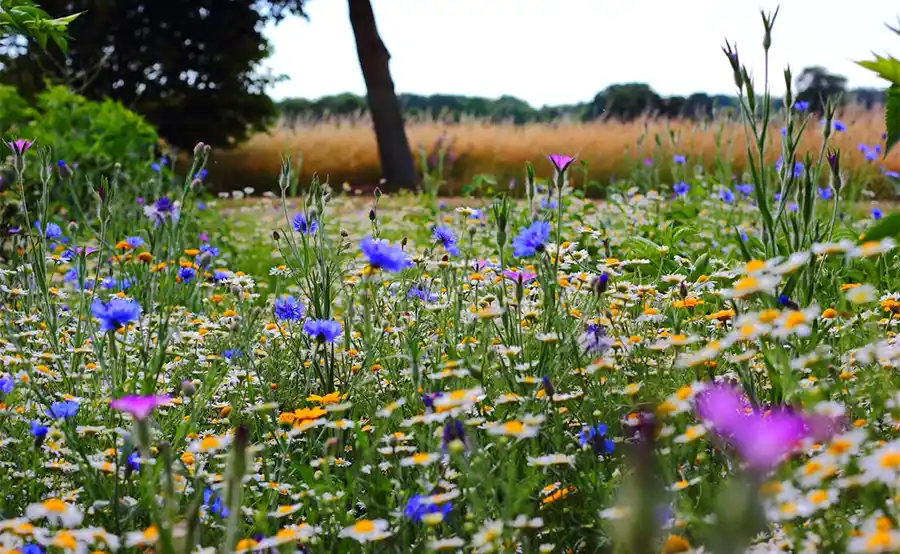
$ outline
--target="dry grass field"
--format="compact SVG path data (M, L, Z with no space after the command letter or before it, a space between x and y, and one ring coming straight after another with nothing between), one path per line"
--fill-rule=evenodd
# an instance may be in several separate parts
M574 154L589 164L589 178L602 183L613 177L624 177L643 158L654 155L667 166L673 154L687 155L690 163L700 163L709 168L717 154L733 163L735 172L742 172L745 155L744 131L739 123L724 119L708 122L645 119L626 123L615 121L533 123L520 126L473 120L451 123L428 121L408 121L407 128L410 144L417 154L420 147L430 148L443 135L451 145L456 159L447 171L451 189L472 181L474 174L491 173L503 184L511 179L521 180L525 160L538 160L551 151ZM376 142L367 118L346 118L279 126L270 132L258 135L236 150L216 153L210 172L221 188L253 187L260 191L274 188L281 153L302 154L302 176L305 181L314 171L335 183L350 182L353 186L376 183L379 175ZM859 144L873 145L880 142L884 127L883 112L849 108L839 115L847 130L834 135L832 144L844 151L844 166L850 170L870 171L873 179L881 175L881 167L900 171L900 148L886 160L867 161L858 148ZM812 131L805 134L802 149L818 149L821 143L821 123L814 118L810 123ZM770 134L775 142L780 141L779 127L775 126ZM659 135L662 147L655 145Z

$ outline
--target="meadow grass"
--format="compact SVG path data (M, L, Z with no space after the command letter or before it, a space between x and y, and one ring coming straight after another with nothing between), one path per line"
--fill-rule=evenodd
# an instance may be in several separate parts
M645 157L655 157L658 165L668 163L675 154L688 156L690 164L702 164L709 170L717 156L730 162L738 176L745 170L746 144L744 129L740 120L721 117L711 121L641 119L625 123L608 119L589 122L560 121L552 123L501 124L469 118L457 123L449 122L413 120L407 122L407 133L418 162L420 146L430 152L442 136L451 146L456 160L446 165L447 194L457 193L479 174L491 174L503 185L513 179L522 184L524 163L560 150L576 154L589 166L589 178L605 186L611 178L625 179ZM308 180L314 172L336 184L369 185L377 183L380 175L375 137L369 119L364 116L279 124L268 133L258 134L234 151L217 152L210 169L212 179L222 181L224 189L251 186L259 190L273 190L281 153L302 157L301 177ZM852 106L837 116L848 128L833 140L845 153L847 168L861 173L873 164L856 148L860 144L873 145L880 142L884 127L884 113L880 110L867 111ZM891 170L900 171L900 153L896 152L878 163ZM815 132L804 134L801 152L815 150L818 139ZM779 125L772 124L772 152L778 152L780 143Z

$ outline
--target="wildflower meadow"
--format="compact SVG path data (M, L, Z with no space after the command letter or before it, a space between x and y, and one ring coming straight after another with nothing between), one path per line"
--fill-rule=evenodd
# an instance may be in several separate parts
M750 78L735 49L726 46L744 117L746 151L739 174L725 162L708 171L687 152L673 154L672 179L660 178L659 160L643 161L596 200L586 196L586 167L574 152L553 152L524 166L525 182L511 191L484 181L458 197L443 197L441 175L425 173L422 191L352 195L322 177L300 180L289 157L272 178L279 193L207 193L210 147L200 142L184 167L176 157L146 163L124 158L95 172L27 137L9 137L2 206L11 222L0 241L0 548L6 554L129 552L180 553L357 553L460 552L587 553L892 552L900 550L900 344L896 340L900 317L900 219L888 194L875 199L868 170L848 169L834 139L847 129L832 107L816 116L788 95L777 112L766 87ZM876 168L890 146L881 128L859 148ZM900 176L883 167L876 176L896 185ZM784 128L777 150L766 133Z

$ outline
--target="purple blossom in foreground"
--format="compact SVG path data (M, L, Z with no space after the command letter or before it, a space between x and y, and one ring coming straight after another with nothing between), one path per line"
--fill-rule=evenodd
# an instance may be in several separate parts
M136 420L145 420L155 408L169 404L170 397L162 395L139 396L133 395L128 395L113 400L109 403L111 408L118 411L128 413L133 416Z
M716 435L727 444L731 446L752 469L764 471L770 470L795 450L803 439L817 434L816 440L820 440L822 434L831 434L813 418L809 418L786 407L774 407L766 411L752 406L746 396L733 385L717 385L697 395L696 410L699 417L711 426Z
M23 155L26 151L32 147L35 141L23 139L16 139L6 143L15 156L19 156Z

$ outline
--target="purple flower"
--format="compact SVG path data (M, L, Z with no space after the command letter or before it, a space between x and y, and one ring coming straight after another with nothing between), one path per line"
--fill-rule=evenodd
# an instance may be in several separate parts
M70 419L76 415L80 407L79 403L72 401L58 401L52 403L50 407L46 410L46 414L54 419Z
M125 243L127 244L133 249L143 246L145 242L143 238L139 236L130 236L125 238Z
M369 265L374 269L383 269L390 272L399 272L411 265L405 254L401 248L393 246L382 240L376 240L369 236L361 239L360 246L361 250L368 260Z
M536 278L536 274L523 270L516 270L508 269L503 271L502 275L506 278L511 280L514 282L519 282L520 280L524 283L530 282Z
M735 189L742 194L745 198L750 196L753 192L753 184L736 184Z
M559 173L563 173L575 160L575 158L566 155L558 154L552 154L548 156L548 159Z
M27 150L31 148L35 141L23 139L16 139L6 143L14 155L19 156L23 155Z
M329 342L334 342L341 334L342 330L339 321L320 319L315 320L308 320L304 325L304 331L311 337L321 343Z
M734 200L734 195L732 191L728 189L722 189L719 194L721 200L726 203L732 203Z
M438 504L424 502L424 498L419 495L414 495L410 497L404 510L404 516L414 522L420 522L423 516L433 513L440 513L445 516L451 512L453 503L445 502Z
M141 307L139 303L132 299L125 299L114 296L109 302L105 303L96 298L91 305L92 315L99 320L103 331L112 332L124 327L128 324L137 320L141 312Z
M137 420L145 420L155 408L169 404L170 397L163 395L138 396L134 395L128 395L110 401L110 407L115 410L131 414Z
M300 301L291 296L286 296L278 299L274 302L273 311L276 318L284 320L298 320L302 318L304 314L304 308Z
M686 156L677 154L675 154L672 159L675 164L680 165L684 165L686 162Z
M830 186L828 187L818 187L818 193L819 197L823 200L830 200L833 196L833 190Z
M648 167L653 165L654 161L652 158L646 158L643 160L643 164Z
M443 246L451 256L458 256L460 253L457 243L457 238L451 228L447 226L436 226L433 231L432 238L442 244Z
M299 213L292 219L292 226L295 232L302 234L309 235L314 234L317 229L317 222L314 220L309 223L303 213Z
M684 196L689 192L690 186L685 181L681 181L673 186L673 190L677 196Z
M513 254L517 257L526 257L531 256L540 251L543 251L544 246L549 239L550 231L550 226L547 222L541 221L535 221L528 227L521 228L519 234L513 239L512 244L514 250Z
M900 178L900 173L890 170L884 170L883 174L887 177L892 178Z
M768 471L796 449L799 442L810 435L807 418L785 407L776 407L766 411L751 407L747 397L733 385L716 385L699 394L696 399L696 410L699 417L712 426L713 430L718 437L733 448L750 467L756 470Z
M793 107L795 111L805 111L809 109L809 102L807 101L796 101Z

